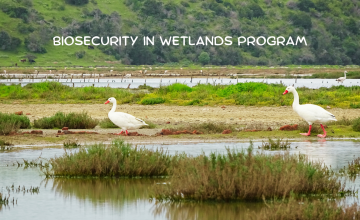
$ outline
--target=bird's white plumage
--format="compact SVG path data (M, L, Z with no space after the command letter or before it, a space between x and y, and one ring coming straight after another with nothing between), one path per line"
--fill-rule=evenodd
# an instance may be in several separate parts
M320 124L325 123L331 121L336 121L336 119L334 115L321 107L316 105L310 104L299 105L299 97L297 92L294 87L290 86L286 88L286 91L293 93L294 97L294 101L292 106L294 111L310 125L314 123L318 123Z
M127 113L121 112L115 112L116 108L116 99L112 97L107 100L112 103L113 103L113 107L112 108L108 114L109 119L116 125L120 127L123 130L128 130L137 129L143 126L144 126L148 125L142 120L131 115Z
M342 83L346 80L346 75L347 71L344 71L344 77L341 77L337 79L335 80Z

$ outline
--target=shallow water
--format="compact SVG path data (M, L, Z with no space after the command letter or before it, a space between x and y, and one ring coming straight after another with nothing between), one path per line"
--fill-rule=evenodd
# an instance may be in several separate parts
M305 87L315 89L322 87L328 87L342 85L349 87L352 86L360 86L360 79L346 79L343 83L339 83L333 79L265 79L243 78L239 79L221 78L212 77L212 78L150 78L146 79L137 78L133 79L129 78L121 79L100 79L100 80L92 78L78 79L73 79L71 83L69 79L60 79L59 82L65 85L71 86L80 87L92 86L99 87L126 88L138 88L138 86L146 84L147 85L156 88L163 86L169 85L175 83L181 83L186 84L191 87L195 86L199 83L204 84L208 83L213 84L227 85L239 83L250 82L262 82L270 84L273 83L283 83L284 86L295 85L295 87ZM45 79L24 79L20 81L17 79L11 79L11 82L7 79L0 79L0 83L5 83L3 84L9 85L12 83L21 83L22 87L30 83L39 82L45 81ZM46 79L49 81L59 81L56 79Z
M69 179L59 178L46 180L39 170L35 168L24 169L11 165L17 161L22 162L22 159L33 160L40 156L45 159L63 155L64 149L49 148L40 150L28 150L0 153L0 191L6 192L5 187L13 185L18 186L32 187L40 186L40 192L36 194L11 193L11 197L17 198L17 204L1 208L0 213L1 219L121 219L246 219L246 214L250 212L256 212L262 207L262 203L182 203L178 204L164 203L157 204L153 201L149 201L150 186L155 183L163 183L165 179ZM355 157L360 157L360 142L346 141L332 141L320 140L309 142L292 142L290 152L295 154L302 153L309 156L311 160L322 161L335 170L340 169ZM231 149L246 149L250 143L196 143L191 144L151 145L144 145L148 148L164 147L171 154L178 152L184 152L191 155L198 155L203 152L207 154L211 152L225 152L225 145ZM360 180L349 182L347 186L356 189L360 189ZM354 197L349 197L342 201L348 204L358 200ZM259 151L260 142L254 142L254 150ZM273 154L285 151L266 151L266 153Z

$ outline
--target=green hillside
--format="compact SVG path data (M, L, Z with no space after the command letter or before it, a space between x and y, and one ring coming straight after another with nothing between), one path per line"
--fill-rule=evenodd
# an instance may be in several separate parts
M232 65L339 65L360 64L360 1L348 0L254 0L246 1L224 0L192 0L188 1L154 0L63 0L0 0L0 66L11 66L16 63L20 66L29 66L30 62L20 63L21 59L28 58L36 60L36 66L68 66L79 65L83 66L133 64L131 65L172 63L184 66L195 64ZM95 46L95 49L89 49L85 46L54 46L52 40L54 36L139 36L139 42L133 46ZM142 46L142 36L189 36L193 39L197 39L201 36L232 36L235 44L228 46L162 46L160 41L155 41L155 46ZM284 46L237 46L236 38L240 36L248 37L291 36L305 36L308 45Z

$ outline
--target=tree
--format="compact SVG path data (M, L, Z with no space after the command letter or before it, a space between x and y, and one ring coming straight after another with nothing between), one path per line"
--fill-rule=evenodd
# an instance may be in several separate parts
M310 0L299 0L299 3L297 5L300 10L307 12L309 12L310 8L315 8L315 4Z
M66 0L64 1L68 4L75 5L83 5L88 3L90 1L88 0Z
M210 57L208 53L207 52L203 52L199 55L198 59L201 64L204 65L208 64L210 60Z

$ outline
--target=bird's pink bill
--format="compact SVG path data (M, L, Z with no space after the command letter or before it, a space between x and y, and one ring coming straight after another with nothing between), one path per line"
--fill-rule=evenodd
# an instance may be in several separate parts
M103 104L107 104L111 101L108 100Z
M288 90L284 90L286 91L282 94L284 95L288 93Z

